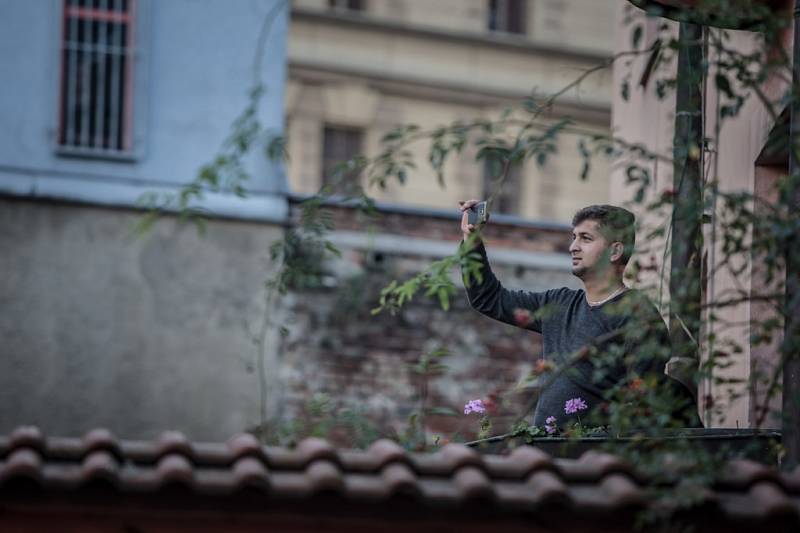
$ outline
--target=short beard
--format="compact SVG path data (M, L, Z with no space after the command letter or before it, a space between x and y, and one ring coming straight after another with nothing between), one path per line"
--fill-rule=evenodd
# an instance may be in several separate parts
M587 272L587 268L584 266L577 266L572 268L572 274L580 279L583 279Z

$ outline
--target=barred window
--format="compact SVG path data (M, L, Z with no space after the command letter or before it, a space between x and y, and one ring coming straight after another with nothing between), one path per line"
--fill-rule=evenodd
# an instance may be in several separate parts
M63 6L59 115L57 140L60 151L76 155L99 156L132 153L134 33L134 22L137 0L64 0Z
M519 34L526 34L525 13L525 0L489 0L488 21L488 29L494 31Z

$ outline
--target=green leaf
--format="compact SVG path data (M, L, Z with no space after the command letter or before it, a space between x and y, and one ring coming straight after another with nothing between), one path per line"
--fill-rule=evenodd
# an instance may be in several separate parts
M585 143L584 139L580 138L578 145L579 151L582 157L583 162L580 174L580 180L585 181L588 177L590 167L590 163L591 155Z
M454 410L450 408L446 407L434 407L426 409L426 414L445 416L458 416L458 413Z
M641 41L643 34L643 26L639 23L633 30L631 38L631 44L633 49L637 49Z
M444 311L448 311L450 307L449 294L446 288L442 287L437 292L440 305Z
M734 98L734 94L728 79L724 73L717 73L715 76L715 81L717 88L729 98Z
M325 249L329 252L337 257L341 257L342 255L341 251L330 241L325 241L324 244Z

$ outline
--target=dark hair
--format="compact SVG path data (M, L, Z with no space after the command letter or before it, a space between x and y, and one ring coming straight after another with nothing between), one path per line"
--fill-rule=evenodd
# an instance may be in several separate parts
M623 253L621 259L623 265L627 264L633 252L635 241L635 216L629 211L620 207L609 205L593 205L580 209L574 216L572 222L573 228L585 220L593 220L597 222L600 233L608 240L612 242L621 242L623 246Z

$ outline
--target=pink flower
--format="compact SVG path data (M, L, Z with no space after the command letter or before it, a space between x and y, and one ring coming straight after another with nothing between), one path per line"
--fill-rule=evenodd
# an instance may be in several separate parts
M552 435L557 431L556 422L556 416L548 416L545 421L545 430L548 435Z
M533 369L534 374L539 375L552 371L556 366L550 361L542 359L537 359L534 365L534 371Z
M486 414L486 407L481 399L475 399L477 400L472 400L465 404L464 410L464 414L476 413L481 414Z
M584 400L580 398L574 398L566 401L565 406L565 414L573 414L586 409L588 407Z
M530 324L532 320L532 316L530 311L526 309L522 308L515 308L513 311L514 322L520 327L525 328Z

